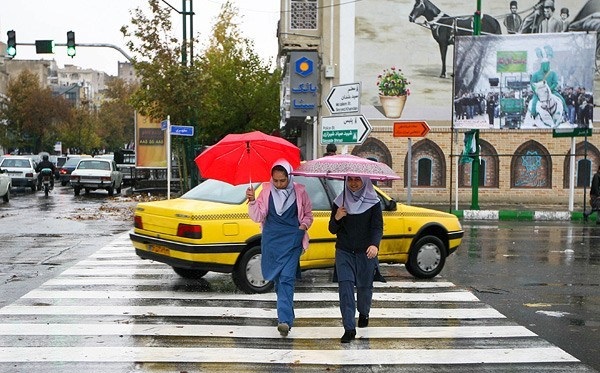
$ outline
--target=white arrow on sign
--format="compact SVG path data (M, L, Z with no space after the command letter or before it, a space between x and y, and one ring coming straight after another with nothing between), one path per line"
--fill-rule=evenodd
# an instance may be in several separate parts
M356 113L360 112L360 103L361 87L360 83L352 83L337 86L333 86L329 94L325 99L325 103L332 115L333 114L337 114Z
M322 117L321 120L322 125L321 132L321 145L330 143L343 144L362 144L372 130L372 127L366 118L362 115L354 115L352 116L340 116Z

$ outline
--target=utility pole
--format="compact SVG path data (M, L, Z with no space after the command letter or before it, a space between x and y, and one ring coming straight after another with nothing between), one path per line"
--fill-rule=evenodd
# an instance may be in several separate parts
M479 130L477 129L472 130L473 134L473 140L475 144L475 152L473 155L473 161L471 164L472 168L471 183L472 191L471 210L479 210L478 196L479 178L479 164L480 160L479 147ZM477 9L474 15L473 24L473 35L478 37L481 33L481 0L477 0Z

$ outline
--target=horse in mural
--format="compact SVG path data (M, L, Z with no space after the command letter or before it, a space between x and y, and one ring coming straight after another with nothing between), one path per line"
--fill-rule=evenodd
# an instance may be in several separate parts
M422 16L426 19L426 27L430 28L434 39L438 43L441 56L442 66L440 77L446 78L446 58L448 46L454 44L454 40L455 36L468 35L472 35L473 31L473 16L461 16L453 17L444 13L429 0L415 0L414 6L409 16L409 21L415 23L418 18ZM481 19L481 34L501 34L501 27L499 22L493 17L484 14Z
M554 128L565 122L563 114L564 114L563 102L556 95L552 93L550 88L544 80L533 84L535 85L535 92L539 98L536 107L536 115L533 117L532 110L533 100L530 101L528 105L528 113L531 115L535 125L538 126L542 125L547 127Z

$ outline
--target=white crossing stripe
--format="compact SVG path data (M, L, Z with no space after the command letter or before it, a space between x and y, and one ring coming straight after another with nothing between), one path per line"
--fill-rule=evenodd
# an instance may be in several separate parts
M258 294L236 294L189 292L175 291L144 291L82 290L68 290L64 291L44 290L34 290L26 294L22 298L29 298L78 299L177 299L204 300L241 300L264 301L276 301L276 293ZM475 302L479 299L469 292L463 291L452 291L454 292L431 293L373 293L373 301L419 302ZM293 296L295 301L338 301L338 294L333 292L323 292L321 293L297 293Z
M0 334L20 336L31 335L75 335L79 336L92 335L164 336L211 337L252 338L280 338L277 330L271 326L217 325L198 325L176 324L161 325L153 324L104 324L0 324ZM533 337L537 335L522 326L502 325L504 326L460 326L426 327L373 327L358 329L356 338L383 339L410 338L419 339L441 338L502 338ZM294 327L288 338L293 339L337 339L340 335L340 327Z
M152 285L162 285L171 280L150 278L118 277L104 277L100 276L90 277L73 277L61 276L47 281L41 286L70 286L93 285L127 285L131 286ZM410 282L390 281L386 283L374 283L374 288L379 289L389 288L400 289L418 289L451 288L455 287L454 283L442 281L436 282ZM305 284L300 282L296 284L296 289L311 288L333 288L337 289L337 283L321 283L317 285L313 283ZM172 277L177 281L194 283L195 280ZM207 274L204 278L210 278L212 274Z
M0 315L121 315L157 317L182 316L197 317L215 317L267 319L277 317L275 309L240 307L202 307L180 306L59 306L46 305L36 307L30 306L10 305L0 309ZM379 318L414 319L502 319L506 317L492 308L451 308L447 309L433 308L372 308L370 314L370 320ZM340 312L338 307L320 308L295 308L296 319L316 318L323 319L340 319Z
M424 364L428 365L453 364L537 363L575 362L579 361L557 347L539 348L481 349L406 349L394 350L394 354L384 349L369 349L327 350L325 354L322 350L231 348L205 348L143 347L0 347L0 361L11 362L136 362L144 361L155 362L237 363L276 364L291 364L356 365L361 366L395 364Z

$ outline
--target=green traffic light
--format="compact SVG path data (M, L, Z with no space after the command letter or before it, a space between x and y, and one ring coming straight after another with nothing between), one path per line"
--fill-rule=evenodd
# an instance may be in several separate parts
M76 51L75 34L73 31L68 31L67 34L67 55L71 57L73 57L76 55Z
M17 46L16 39L16 32L13 30L9 30L7 33L7 37L8 37L7 41L7 45L6 52L9 57L14 57L16 54L16 44Z

